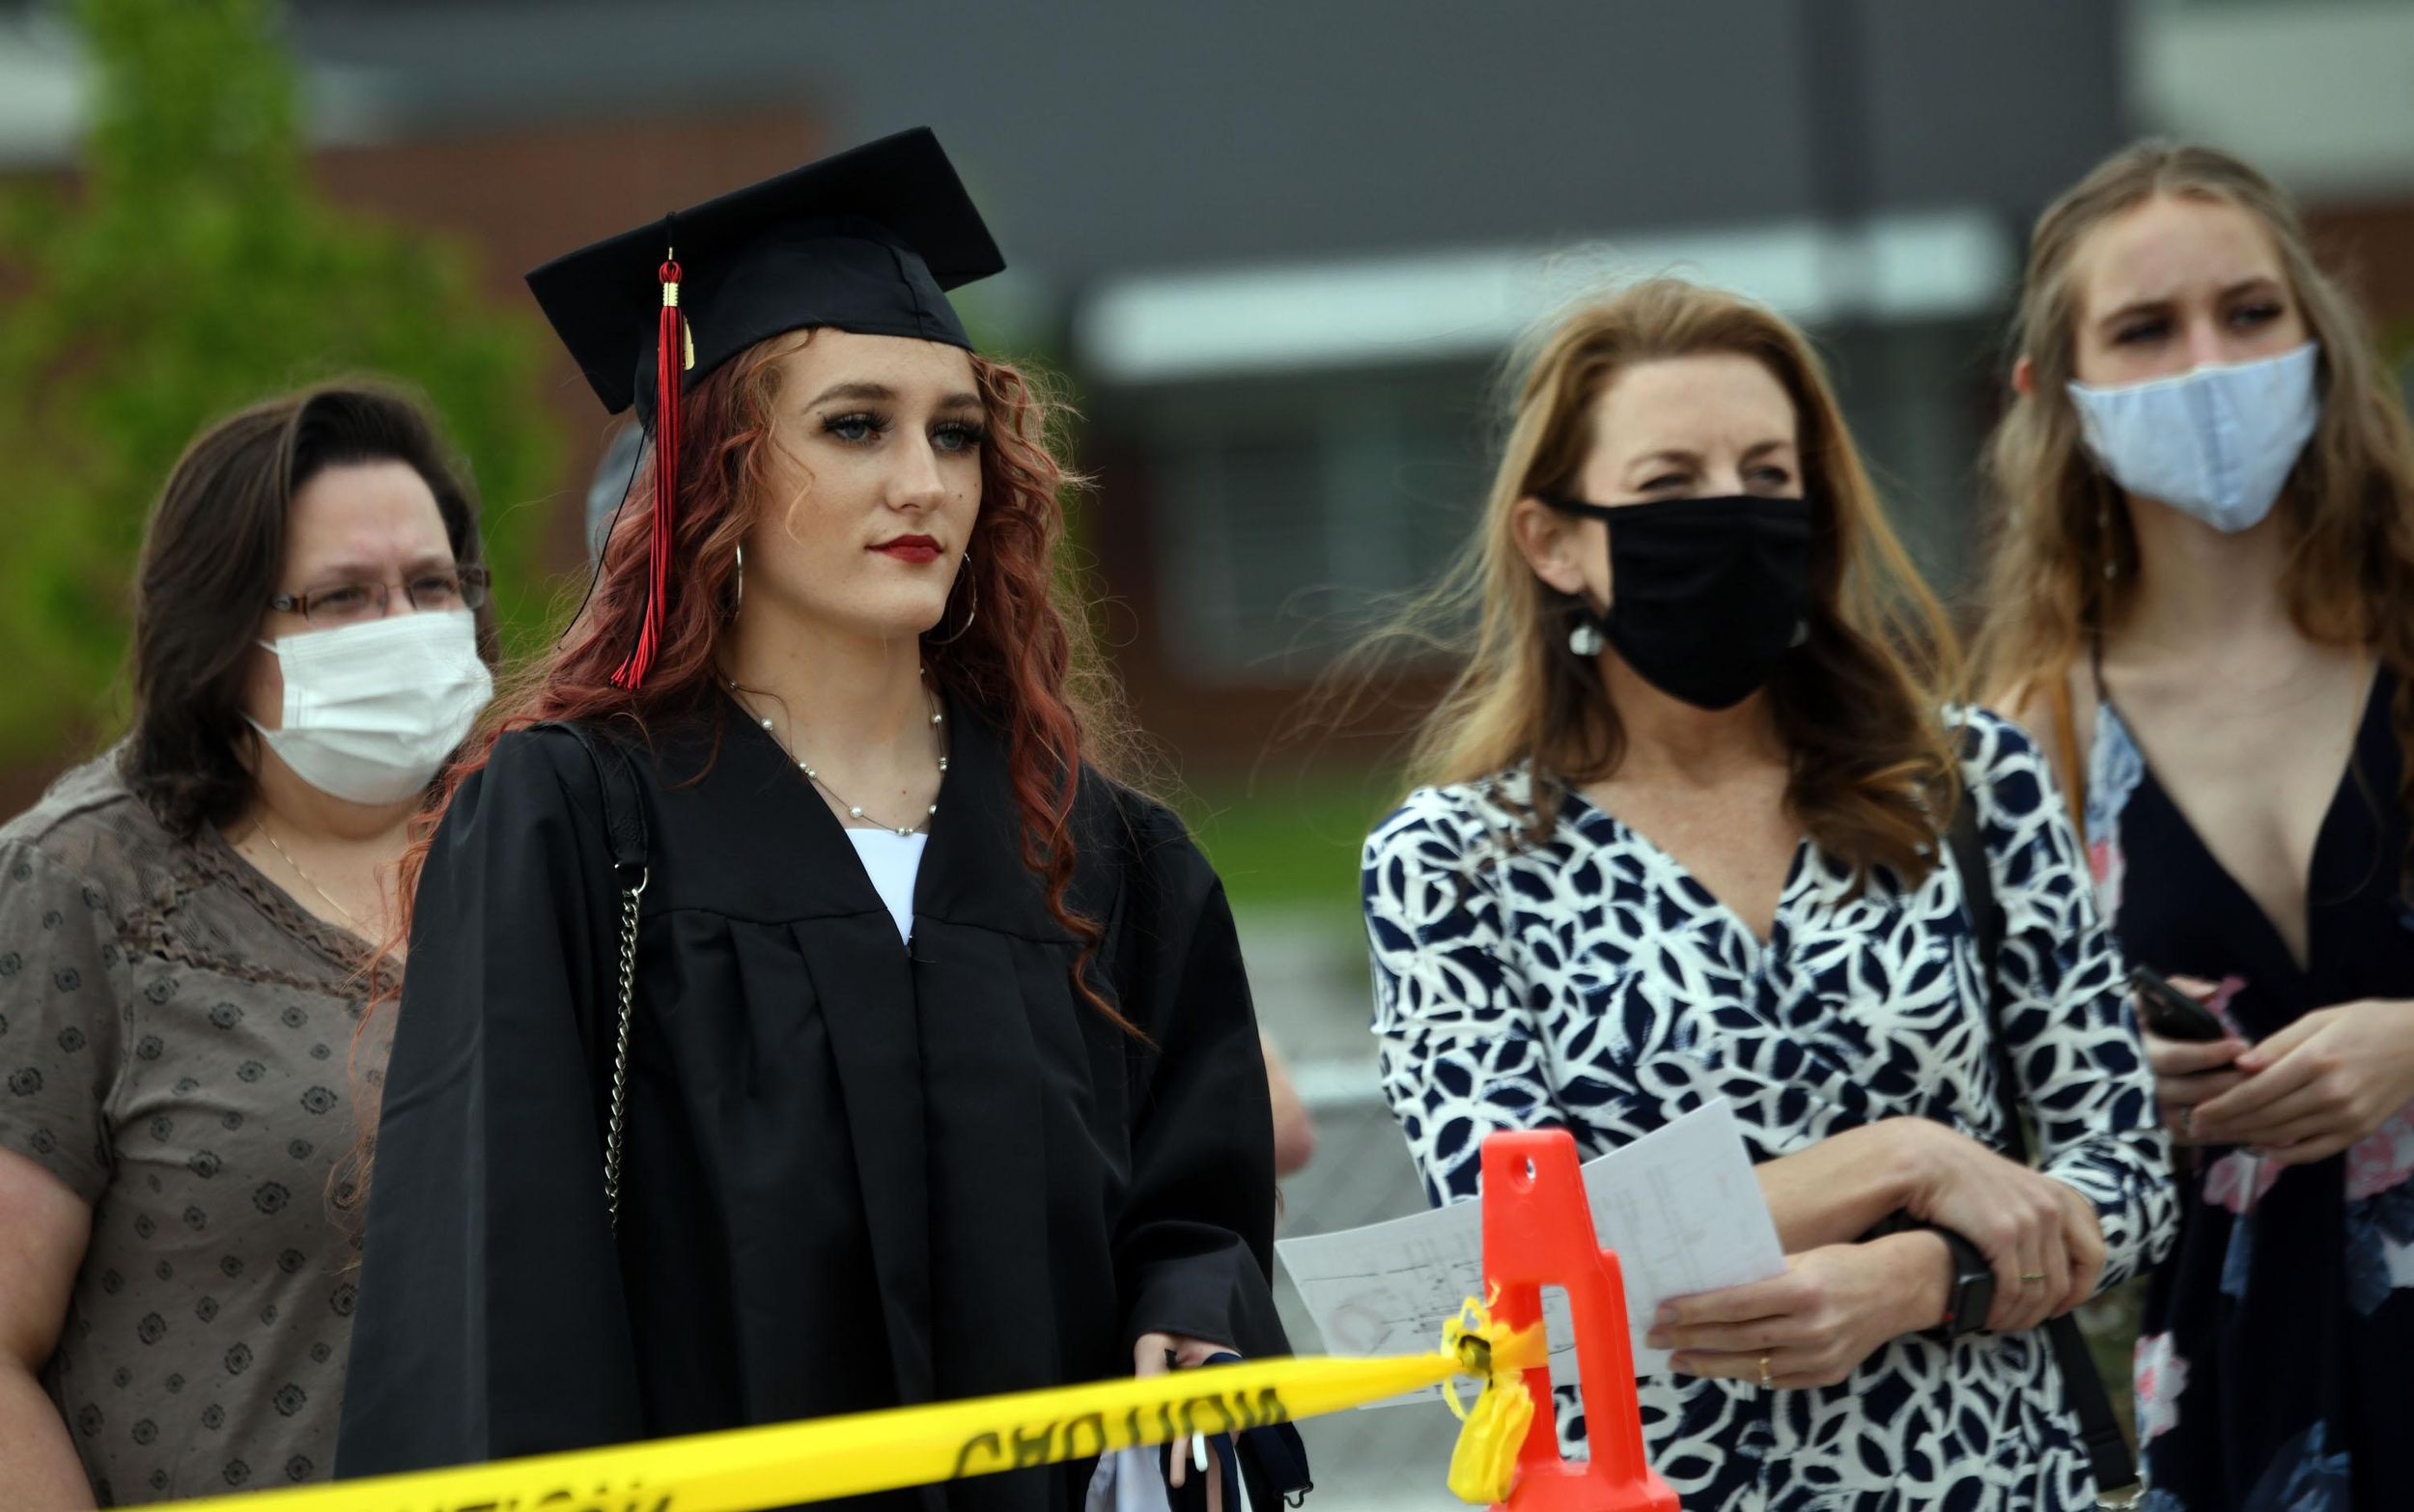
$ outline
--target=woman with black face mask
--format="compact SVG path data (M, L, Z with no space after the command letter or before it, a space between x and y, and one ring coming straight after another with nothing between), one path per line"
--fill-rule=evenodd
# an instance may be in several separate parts
M1444 598L1477 627L1452 687L1420 734L1408 799L1368 840L1363 875L1384 1084L1435 1202L1476 1196L1483 1137L1502 1129L1565 1127L1589 1159L1723 1098L1741 1126L1788 1258L1781 1277L1670 1302L1648 1343L1673 1351L1669 1372L1639 1383L1649 1456L1690 1506L2003 1509L2085 1507L2097 1471L2047 1323L2158 1259L2172 1239L2174 1204L2148 1075L2078 847L2043 760L2007 722L1938 704L1952 656L1950 632L1884 520L1817 362L1797 331L1749 301L1657 280L1568 315L1548 331L1525 376L1479 539ZM1562 1437L1583 1440L1581 1407L1561 1400Z

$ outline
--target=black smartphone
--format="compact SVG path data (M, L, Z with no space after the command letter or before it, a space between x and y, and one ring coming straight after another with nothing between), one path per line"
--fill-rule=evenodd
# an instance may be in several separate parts
M2211 1042L2225 1038L2229 1032L2218 1018L2200 1001L2179 990L2151 968L2141 965L2132 966L2129 982L2138 998L2146 1027L2164 1038L2191 1042Z

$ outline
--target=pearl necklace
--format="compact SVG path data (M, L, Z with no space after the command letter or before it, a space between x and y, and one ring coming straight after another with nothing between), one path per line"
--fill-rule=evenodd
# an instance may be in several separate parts
M938 811L937 802L930 804L922 821L908 826L890 826L877 820L869 820L863 807L851 803L832 788L808 759L799 758L796 764L806 779L818 787L854 821L864 821L903 838L921 832ZM793 740L779 735L772 718L756 715L760 727L782 745L787 754L795 755ZM753 710L744 697L747 691L733 680L725 680L727 687L743 708L752 714ZM933 728L943 724L943 713L937 709L935 700L929 722ZM943 778L949 768L949 759L943 752L937 757L938 770Z

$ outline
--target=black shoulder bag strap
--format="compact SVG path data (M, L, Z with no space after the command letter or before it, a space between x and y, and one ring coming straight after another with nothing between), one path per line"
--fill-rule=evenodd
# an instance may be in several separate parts
M636 774L624 745L575 721L556 721L534 727L565 730L578 740L594 767L604 805L606 848L620 898L616 959L617 1014L604 1119L604 1189L611 1226L617 1227L628 1066L632 1031L639 900L649 879L647 830Z
M1966 784L1947 839L1973 920L1983 981L1984 1000L2008 1156L2026 1165L2031 1160L2020 1083L1999 1007L1999 965L2006 927L1979 835L1975 798ZM2091 1461L2100 1503L2138 1482L2132 1456L2074 1316L2065 1313L2044 1325Z

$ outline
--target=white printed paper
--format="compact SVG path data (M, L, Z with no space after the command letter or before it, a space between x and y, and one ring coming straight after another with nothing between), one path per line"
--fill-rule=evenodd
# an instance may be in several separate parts
M1665 1374L1669 1355L1642 1342L1659 1304L1667 1299L1766 1279L1783 1271L1782 1250L1731 1113L1722 1099L1683 1116L1639 1140L1583 1165L1583 1179L1600 1245L1617 1252L1623 1274L1636 1374ZM1444 1324L1457 1314L1465 1299L1483 1294L1480 1203L1469 1201L1354 1230L1277 1241L1277 1251L1332 1354L1341 1356L1426 1353L1439 1347ZM1565 1295L1553 1289L1544 1295L1555 1383L1575 1385L1577 1366Z

